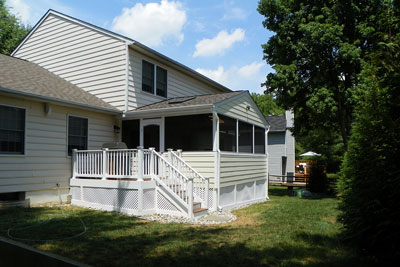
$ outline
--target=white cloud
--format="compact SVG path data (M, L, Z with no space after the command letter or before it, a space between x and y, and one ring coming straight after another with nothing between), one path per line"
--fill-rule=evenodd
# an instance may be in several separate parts
M247 90L259 93L264 91L266 89L261 87L261 83L265 82L265 78L267 70L261 72L261 68L265 67L267 64L260 62L254 62L240 67L236 66L233 66L227 69L219 65L217 69L203 69L199 68L195 70L202 74L231 89L236 90Z
M29 21L30 17L30 8L24 1L20 0L7 0L7 4L10 8L11 13L15 15L16 17L20 18L21 22L25 24Z
M244 40L245 36L245 32L242 28L237 28L229 34L227 31L221 31L212 39L204 39L198 42L195 46L196 49L192 57L197 57L202 56L204 57L218 55L222 55L228 49L233 46L234 43Z
M238 70L238 74L245 78L250 79L251 79L259 72L260 68L264 66L266 64L258 62L253 62L252 64L246 65L242 67Z
M244 20L247 18L248 14L246 11L240 8L230 8L224 15L222 19L223 20Z
M140 3L135 4L132 8L123 8L122 13L120 16L114 18L112 28L115 31L130 37L147 45L152 46L160 46L167 40L177 40L179 44L185 38L182 29L186 21L186 13L183 9L181 3L167 0L162 0L160 4L156 3L150 3L143 5Z
M224 85L227 84L228 80L229 73L227 71L226 72L222 66L220 66L215 70L205 69L197 68L196 71L213 80Z

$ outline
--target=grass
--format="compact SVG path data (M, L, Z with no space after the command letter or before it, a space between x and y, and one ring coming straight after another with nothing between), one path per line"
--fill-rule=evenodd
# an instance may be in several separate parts
M286 188L272 187L270 191L270 201L238 210L234 212L238 219L234 223L212 226L195 226L172 223L164 223L150 222L116 213L111 213L73 207L36 208L26 209L0 210L0 235L7 236L7 231L16 238L41 240L43 241L21 241L42 250L65 256L84 263L99 266L124 266L128 265L143 266L280 266L365 266L366 264L353 250L343 245L338 237L341 225L336 221L337 211L337 201L334 197L315 200L309 200L286 196ZM70 239L62 239L80 234L83 230L81 219L88 229L83 235Z

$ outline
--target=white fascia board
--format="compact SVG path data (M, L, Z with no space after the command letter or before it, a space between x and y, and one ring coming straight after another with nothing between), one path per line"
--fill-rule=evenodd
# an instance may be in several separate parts
M269 129L270 127L269 123L267 121L262 113L259 109L257 105L252 98L249 92L249 91L246 90L239 94L227 99L223 100L219 102L214 105L214 109L215 111L218 107L230 102L245 95L253 104L255 108L254 109L262 119L264 122L264 126Z
M15 97L15 96L19 97L26 98L26 97L35 99L49 101L55 104L67 106L74 106L74 107L78 106L88 110L94 111L98 111L106 113L121 114L122 114L122 111L110 109L107 108L90 105L67 100L61 99L45 96L43 96L31 93L19 91L17 90L0 87L0 91Z
M167 116L169 115L174 116L178 114L185 115L185 112L190 112L190 114L194 114L198 112L198 114L211 113L212 113L212 107L211 103L206 105L195 105L191 106L175 107L164 108L148 110L143 110L131 111L124 113L124 119L141 118L141 117L150 116Z

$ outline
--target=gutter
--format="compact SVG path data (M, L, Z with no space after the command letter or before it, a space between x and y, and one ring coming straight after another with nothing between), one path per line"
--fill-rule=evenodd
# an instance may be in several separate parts
M155 109L143 110L131 111L124 113L125 116L134 115L150 114L154 113L179 111L192 110L201 109L205 109L210 108L210 113L213 106L212 104L202 104L204 105L199 105L183 106L175 107L161 108Z
M51 97L39 95L32 93L17 90L13 89L5 88L0 86L0 92L3 92L13 94L36 98L40 99L59 103L69 105L78 106L91 110L95 110L105 112L107 113L122 114L122 111L115 109L108 108L95 106L87 104L75 102L73 101L67 100Z

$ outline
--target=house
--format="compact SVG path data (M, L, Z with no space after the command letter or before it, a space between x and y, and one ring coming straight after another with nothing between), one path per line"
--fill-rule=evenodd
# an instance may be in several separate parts
M87 140L96 139L97 144L73 146L65 143L57 148L73 165L71 172L59 173L65 188L69 185L73 204L108 210L117 210L133 214L164 213L193 217L196 211L223 209L265 200L268 196L267 184L267 138L268 124L247 91L234 92L214 81L179 63L133 40L55 11L49 10L14 51L11 56L23 59L38 65L105 103L115 114L113 118L117 121L97 128L111 132L113 138L93 138L89 121ZM125 142L128 149L102 149L102 143L113 141ZM68 146L71 150L72 159L66 155Z
M71 159L72 147L78 147L92 149L99 148L105 142L119 141L121 135L114 132L114 125L119 126L122 112L109 104L37 65L27 61L0 54L0 190L0 200L17 200L30 199L31 203L58 201L60 196L64 200L69 191L69 178L71 174Z
M286 111L284 115L272 116L267 116L266 119L270 126L268 134L268 152L269 160L268 158L269 181L272 182L281 182L288 176L294 176L295 170L295 139L290 130L294 125L294 115L292 111Z

